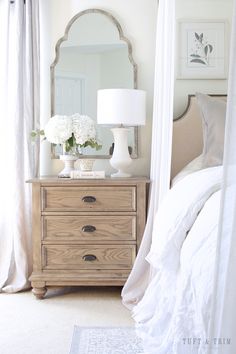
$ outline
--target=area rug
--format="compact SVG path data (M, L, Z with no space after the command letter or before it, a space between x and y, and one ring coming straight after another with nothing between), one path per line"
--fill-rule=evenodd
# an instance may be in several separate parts
M137 337L134 327L83 327L75 326L71 345L70 354L143 354L142 343L141 339Z

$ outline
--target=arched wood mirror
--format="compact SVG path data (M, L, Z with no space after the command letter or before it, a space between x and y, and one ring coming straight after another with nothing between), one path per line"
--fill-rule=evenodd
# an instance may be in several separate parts
M114 88L137 88L137 66L133 60L131 43L124 35L121 27L117 20L108 12L98 9L89 9L79 13L72 18L66 27L64 36L58 40L55 50L56 54L55 59L51 66L51 114L70 115L76 113L87 115L96 121L97 89ZM98 140L102 143L102 149L98 151L89 147L82 150L82 157L110 158L111 148L113 141L112 133L109 128L97 125ZM138 127L131 127L128 141L132 157L136 159L138 148ZM55 159L60 153L60 149L53 147L52 155Z

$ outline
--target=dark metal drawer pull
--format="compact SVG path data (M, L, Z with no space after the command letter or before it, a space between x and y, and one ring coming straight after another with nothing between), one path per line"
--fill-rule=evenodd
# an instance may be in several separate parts
M82 199L82 201L88 203L92 203L96 202L96 198L93 196L84 196Z
M88 254L89 255L84 255L83 258L84 261L90 261L88 262L94 261L98 258L94 255Z
M96 231L96 227L92 225L86 225L82 227L82 231L85 232L91 233L95 231Z

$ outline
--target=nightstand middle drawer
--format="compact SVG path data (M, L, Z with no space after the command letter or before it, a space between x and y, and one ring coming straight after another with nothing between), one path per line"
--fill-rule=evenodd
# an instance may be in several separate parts
M109 216L82 216L78 215L70 216L55 216L49 215L42 218L43 241L53 241L58 242L63 241L90 241L96 243L96 241L121 241L136 240L136 216L129 215Z

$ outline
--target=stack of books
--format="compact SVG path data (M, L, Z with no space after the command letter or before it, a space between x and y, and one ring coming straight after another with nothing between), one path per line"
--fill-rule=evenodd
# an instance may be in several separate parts
M73 170L72 172L71 170L70 177L73 179L104 179L105 177L105 171L87 171Z

